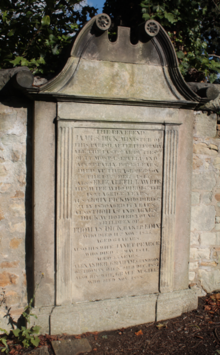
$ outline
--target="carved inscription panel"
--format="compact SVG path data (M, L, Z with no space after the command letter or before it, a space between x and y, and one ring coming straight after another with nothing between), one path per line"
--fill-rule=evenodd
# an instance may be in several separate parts
M159 125L111 125L85 124L81 127L75 123L68 123L69 127L59 127L62 154L60 161L65 160L69 163L60 166L61 175L66 173L67 179L60 177L60 192L58 230L58 239L66 232L69 236L69 247L71 251L71 273L72 302L86 301L158 292L159 274L159 264L161 229L162 168L163 164L163 127ZM65 219L70 221L64 224Z

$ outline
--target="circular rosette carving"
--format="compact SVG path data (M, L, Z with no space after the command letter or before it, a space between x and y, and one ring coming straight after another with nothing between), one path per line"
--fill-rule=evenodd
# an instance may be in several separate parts
M156 36L159 32L160 28L158 23L156 21L152 20L148 20L145 24L145 30L148 36L152 37Z
M96 24L98 28L102 31L105 31L109 29L111 25L111 18L106 14L102 14L98 16L97 16L96 20Z

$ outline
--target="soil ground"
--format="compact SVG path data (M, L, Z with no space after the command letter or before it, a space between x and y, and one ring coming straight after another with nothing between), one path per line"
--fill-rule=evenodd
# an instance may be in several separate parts
M87 338L93 350L87 354L94 355L120 355L124 354L131 355L138 355L142 354L153 355L206 355L216 355L220 354L220 293L216 293L199 298L199 305L197 310L183 314L182 316L166 321L154 323L150 323L111 331L88 333L76 336L64 334L53 336L48 335L40 336L40 346L48 346L49 354L54 355L51 344L51 341L55 340ZM11 338L9 354L18 355L27 355L31 349L24 349L19 345L14 345Z

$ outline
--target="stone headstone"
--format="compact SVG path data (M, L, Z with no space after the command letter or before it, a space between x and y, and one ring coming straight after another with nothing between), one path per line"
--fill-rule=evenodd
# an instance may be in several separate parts
M188 274L191 204L191 189L193 110L208 101L191 90L180 74L174 49L168 35L158 22L150 20L139 29L139 42L135 45L130 43L130 28L119 27L117 41L113 43L108 40L108 29L111 24L109 16L102 14L94 17L81 31L75 42L65 68L57 77L37 89L26 89L27 94L35 100L34 192L35 284L40 282L40 274L44 274L35 299L35 313L41 315L44 307L51 333L68 332L77 333L115 329L174 316L197 306L197 297L188 287ZM176 302L175 311L172 311L172 302Z

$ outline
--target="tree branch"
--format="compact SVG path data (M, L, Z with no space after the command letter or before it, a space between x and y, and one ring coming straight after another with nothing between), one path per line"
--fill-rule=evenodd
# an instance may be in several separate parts
M220 13L220 11L218 6L214 0L212 0L212 1L218 10Z
M215 57L220 58L220 56L215 54L208 54L209 57Z

